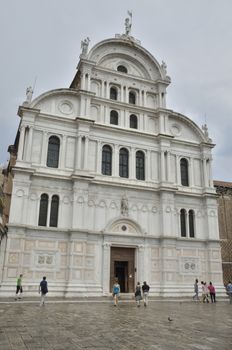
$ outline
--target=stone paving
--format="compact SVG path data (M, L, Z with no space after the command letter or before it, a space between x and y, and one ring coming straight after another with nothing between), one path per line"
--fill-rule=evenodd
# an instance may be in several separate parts
M118 308L114 307L111 302L106 300L90 301L52 301L48 299L45 307L39 307L39 301L24 301L11 302L0 300L0 350L45 350L49 349L62 350L91 350L95 349L104 350L132 350L136 349L145 350L223 350L232 349L232 305L227 301L220 301L215 304L204 304L200 303L158 300L150 301L148 308L138 307L131 301L124 301L120 303ZM172 318L170 322L167 317Z

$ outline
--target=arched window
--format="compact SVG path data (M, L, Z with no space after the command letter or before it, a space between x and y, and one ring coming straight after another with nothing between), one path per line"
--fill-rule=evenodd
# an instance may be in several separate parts
M136 96L134 92L130 91L129 94L129 103L132 104L136 104Z
M181 184L184 186L189 186L188 171L188 163L187 159L183 158L180 161L181 180Z
M115 100L117 100L117 89L113 87L111 87L110 90L110 99Z
M124 148L122 148L120 149L119 162L119 176L121 177L128 178L129 176L129 159L128 150Z
M136 179L141 180L145 180L145 164L144 153L141 151L137 151L136 154Z
M112 175L112 150L110 146L106 145L104 145L102 151L102 174L105 175Z
M138 129L137 128L138 124L137 120L137 116L135 115L130 115L130 128Z
M117 71L124 73L127 73L127 68L125 66L121 65L120 64L117 68Z
M180 214L180 219L181 233L181 237L186 237L186 211L185 209L181 209Z
M194 226L194 212L193 210L189 210L189 236L190 238L194 238L195 237Z
M52 227L57 227L58 222L58 218L59 202L59 197L57 195L53 195L52 198L51 204L50 217L50 222L49 226Z
M40 202L39 217L38 225L41 226L46 226L47 224L47 219L48 203L48 195L46 194L42 194L40 198Z
M113 109L110 113L110 124L117 125L118 125L118 112L114 110Z
M60 142L59 138L55 136L51 136L49 139L48 145L47 160L47 166L49 167L58 168L59 162L59 156Z

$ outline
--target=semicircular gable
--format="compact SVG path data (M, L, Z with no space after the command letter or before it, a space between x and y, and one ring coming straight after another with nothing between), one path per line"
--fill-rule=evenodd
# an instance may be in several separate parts
M169 131L174 138L177 139L185 141L185 140L198 143L205 142L209 142L200 128L190 119L188 117L178 113L174 113L171 115L169 115Z
M30 107L37 109L39 109L41 113L48 114L57 115L67 117L74 117L78 115L79 111L79 105L80 105L77 91L70 89L57 89L55 90L51 90L47 92L42 94L32 101Z
M116 70L117 65L125 65L128 70L128 74L137 75L146 79L158 80L164 78L162 70L157 60L145 49L141 46L131 41L116 38L102 41L95 45L90 51L88 55L88 59L95 62L97 66L102 66L109 69Z
M107 224L104 230L104 232L115 234L123 234L128 235L126 234L139 235L143 235L144 233L141 227L137 222L130 218L125 217L125 218L120 217L112 220Z

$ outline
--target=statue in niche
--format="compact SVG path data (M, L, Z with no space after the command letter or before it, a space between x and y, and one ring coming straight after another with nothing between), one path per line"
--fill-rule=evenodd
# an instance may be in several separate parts
M128 199L126 195L127 194L124 194L121 200L121 214L124 216L128 216L128 208L129 210L128 203Z
M82 53L80 54L84 55L87 55L89 43L90 41L89 37L87 37L87 38L81 41L81 45Z
M32 98L33 94L33 90L31 86L29 86L26 90L26 101L27 103L31 103Z

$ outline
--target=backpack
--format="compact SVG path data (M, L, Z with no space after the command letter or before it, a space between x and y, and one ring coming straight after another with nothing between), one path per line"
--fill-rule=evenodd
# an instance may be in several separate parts
M118 294L119 292L119 288L116 284L113 288L113 292L114 294Z

